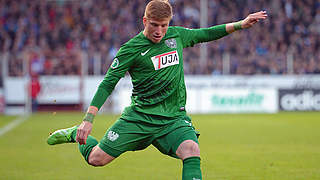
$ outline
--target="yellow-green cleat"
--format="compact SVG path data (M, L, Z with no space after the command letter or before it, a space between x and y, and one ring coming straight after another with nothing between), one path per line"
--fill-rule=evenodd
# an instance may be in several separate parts
M71 136L73 132L77 130L78 126L74 126L74 127L63 129L58 130L54 132L48 137L47 142L50 145L52 145L66 143L74 143L75 141Z

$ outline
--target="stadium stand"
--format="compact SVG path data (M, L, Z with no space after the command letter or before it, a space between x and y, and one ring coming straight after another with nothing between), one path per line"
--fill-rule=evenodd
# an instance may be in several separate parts
M2 72L3 74L2 69L2 65L0 62L0 89L3 88L3 79Z
M142 0L94 0L80 1L76 0L70 1L16 0L18 1L4 0L0 2L0 53L10 52L8 67L10 76L24 76L23 61L28 60L31 72L41 75L81 75L81 60L84 58L88 66L88 74L104 74L111 63L120 45L141 31L143 27L141 20L146 2ZM200 55L199 46L185 50L184 61L186 74L210 74L217 75L222 74L223 56L228 54L230 58L230 74L250 75L255 74L320 74L320 2L316 0L301 1L297 0L239 0L233 1L221 0L210 0L208 10L209 26L239 20L254 11L267 10L270 18L258 26L219 40L219 43L212 42L208 44L208 58L204 67L200 66L198 60ZM171 0L174 7L174 17L171 24L192 28L200 28L200 1L188 0ZM292 72L288 72L287 60L291 57L294 59ZM98 58L100 68L98 72L94 68Z

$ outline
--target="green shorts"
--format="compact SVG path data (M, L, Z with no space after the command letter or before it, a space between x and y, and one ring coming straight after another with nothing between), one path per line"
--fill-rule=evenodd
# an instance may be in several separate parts
M198 139L198 134L192 125L191 120L187 115L171 118L161 116L146 114L132 110L131 108L126 108L125 113L109 128L99 144L99 147L105 152L110 155L114 157L118 157L123 153L127 151L135 151L144 149L152 144L154 146L162 153L173 157L178 158L175 152L181 143L186 140L192 140L199 144Z

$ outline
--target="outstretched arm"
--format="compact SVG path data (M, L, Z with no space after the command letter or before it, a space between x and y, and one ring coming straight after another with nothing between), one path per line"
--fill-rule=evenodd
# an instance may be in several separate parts
M256 23L267 18L268 15L267 15L266 11L261 11L254 13L250 14L243 20L236 22L226 24L226 31L229 33L231 33L237 30L250 28L251 27Z
M249 28L260 20L266 19L267 15L266 11L261 11L249 15L243 20L241 21L224 24L214 26L207 28L193 29L189 29L181 27L175 27L175 28L181 36L182 37L183 46L184 48L189 47L191 47L198 43L207 42L219 39L230 34L231 33L237 30Z

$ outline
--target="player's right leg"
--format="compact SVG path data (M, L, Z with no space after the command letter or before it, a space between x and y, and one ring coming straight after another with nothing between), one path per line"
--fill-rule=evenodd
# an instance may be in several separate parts
M116 158L110 155L105 152L97 145L92 150L90 154L87 163L93 166L103 166L109 163Z
M99 143L95 138L89 135L85 145L79 145L79 149L81 153L85 159L90 165L97 166L101 166L105 165L109 163L114 159L119 156L123 153L127 151L132 151L141 150L145 148L151 144L153 140L153 131L160 128L153 126L146 129L148 130L142 130L141 128L149 125L135 120L140 119L148 118L144 114L136 112L132 110L133 111L128 111L122 115L129 119L119 118L107 131L104 136ZM50 135L48 139L48 144L52 145L64 143L70 143L75 142L76 137L77 133L77 127L73 127L71 128L59 130ZM149 128L154 128L154 130L150 130Z
M77 130L78 126L74 126L74 127L63 129L58 130L50 134L50 135L47 140L47 142L49 145L53 145L65 143L72 143L76 142L74 137L72 136L76 135Z
M88 163L89 164L93 166L103 166L107 164L113 160L115 158L109 155L102 150L97 146L98 142L94 137L89 135L88 137L85 145L79 145L79 149L81 153L85 159ZM74 126L74 127L63 129L58 130L54 132L48 137L47 142L49 145L53 145L67 143L75 143L75 142L77 131L78 126Z

